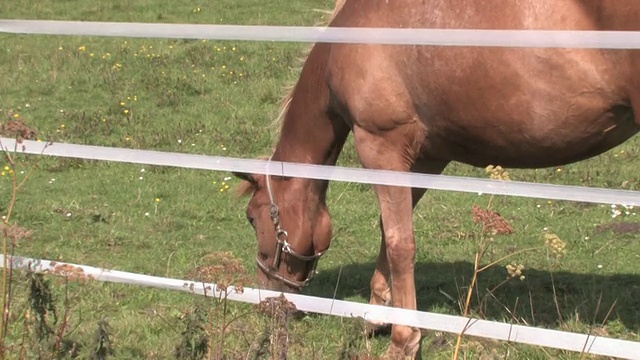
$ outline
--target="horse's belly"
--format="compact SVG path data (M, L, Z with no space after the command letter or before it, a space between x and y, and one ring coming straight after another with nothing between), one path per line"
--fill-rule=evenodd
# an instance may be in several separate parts
M569 115L557 113L554 118L534 118L526 114L508 120L485 117L476 118L476 121L462 122L462 126L451 119L446 131L440 132L436 129L430 133L428 149L430 153L444 152L441 157L478 166L485 166L489 164L523 168L545 167L566 164L595 156L620 144L636 134L639 130L630 107L625 105L615 105L605 110L581 108L577 114Z
M421 50L417 53L433 68L432 77L420 80L426 86L419 90L414 90L414 96L425 100L418 108L428 130L429 141L435 143L431 150L448 152L451 159L476 165L495 164L513 167L542 167L568 163L594 156L616 146L634 135L638 130L632 111L627 57L620 53L598 53L580 50L528 49L524 50L488 49L438 49L429 51ZM464 54L469 55L459 62L446 64L445 59L460 58Z

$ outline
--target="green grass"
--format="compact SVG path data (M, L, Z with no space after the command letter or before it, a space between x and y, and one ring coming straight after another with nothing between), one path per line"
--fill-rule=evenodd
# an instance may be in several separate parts
M284 88L298 77L300 56L309 46L305 44L0 35L0 111L3 123L17 116L36 130L39 139L87 144L254 158L269 153L277 131L271 126ZM182 279L193 275L195 268L221 261L221 256L238 258L252 277L255 272L255 237L244 217L246 201L235 199L231 191L238 182L224 173L20 155L16 170L19 178L31 174L19 194L12 222L35 233L18 243L17 254ZM637 216L631 214L613 218L610 206L518 198L496 197L493 207L514 226L515 235L497 237L485 262L530 246L542 249L516 256L481 274L473 314L486 318L640 340L640 290L638 233L621 231L620 223L638 223ZM71 282L68 286L73 330L66 339L77 342L81 359L89 355L99 319L107 318L111 327L115 358L167 358L180 342L183 320L203 299L176 293L122 285ZM84 1L31 1L2 1L0 11L4 18L211 23L312 25L321 21L322 14L313 9L330 9L332 1L255 1L177 2L164 0L126 1L90 4ZM470 280L479 231L471 215L471 204L486 206L490 197L432 190L416 209L418 303L421 310L460 314L459 303ZM379 244L376 199L369 186L334 182L329 189L329 203L337 236L330 251L319 264L319 274L305 293L364 302L368 300L368 286ZM359 334L362 326L358 321L311 315L288 323L290 358L333 359L348 352L379 354L388 346L388 336L369 340ZM639 177L633 161L640 150L638 138L597 158L562 168L510 171L513 180L632 189L637 189ZM224 351L229 358L246 358L263 334L278 327L246 305L229 304L227 319L239 316L226 333ZM464 342L463 353L469 358L580 358L577 354L469 338ZM19 345L28 290L22 274L16 274L13 332L7 341ZM424 358L450 358L454 336L429 333L424 342ZM553 261L542 247L546 227L567 243L567 254L561 262ZM503 266L513 261L525 265L525 281L511 280L488 295L508 275ZM6 213L11 193L9 174L0 178L0 212ZM484 170L453 163L446 174L485 177ZM339 164L356 167L354 150L349 142ZM51 280L60 310L66 288L60 279ZM219 305L209 305L215 328L220 328Z

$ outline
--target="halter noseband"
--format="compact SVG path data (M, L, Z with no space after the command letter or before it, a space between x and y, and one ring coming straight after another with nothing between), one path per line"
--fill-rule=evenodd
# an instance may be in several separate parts
M257 264L262 271L269 277L276 279L292 287L299 289L308 285L315 275L318 260L325 252L316 253L309 256L300 254L296 252L288 241L288 232L282 228L280 224L279 209L275 202L271 186L269 175L267 173L266 178L266 185L270 201L269 214L272 220L274 227L276 236L276 248L273 262L270 266L266 264L258 257L256 259ZM293 280L285 277L278 272L280 265L283 252L299 260L307 262L312 261L311 268L305 280L301 281Z

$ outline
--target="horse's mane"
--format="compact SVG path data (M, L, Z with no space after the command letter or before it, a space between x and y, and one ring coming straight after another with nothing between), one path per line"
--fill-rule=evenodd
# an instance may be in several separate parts
M295 82L285 87L286 94L283 97L280 102L280 109L279 114L273 122L273 126L277 129L278 133L281 129L282 123L290 105L295 87ZM325 14L322 21L316 26L328 26L342 8L346 0L336 0L336 4L333 11L317 10ZM235 191L237 197L241 197L249 194L256 190L256 184L249 181L242 181ZM309 47L300 59L300 64L302 65L306 59L310 51L311 47ZM260 159L265 160L269 159L268 155L260 158Z
M282 123L290 105L295 87L295 82L293 82L285 86L285 95L281 98L280 103L278 116L274 120L272 125L276 128L279 133ZM342 8L346 0L336 0L336 5L332 11L324 10L315 10L325 14L322 20L317 26L328 26L339 12ZM311 48L309 47L300 58L300 64L302 65L306 59Z

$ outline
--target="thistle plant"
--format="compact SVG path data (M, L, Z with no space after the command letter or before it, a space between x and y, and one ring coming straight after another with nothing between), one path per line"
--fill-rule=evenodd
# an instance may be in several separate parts
M30 236L31 232L12 223L12 214L16 204L18 192L28 178L28 174L24 175L24 172L18 173L16 170L18 163L15 154L19 143L24 139L36 139L36 132L25 124L20 118L19 113L13 113L8 121L4 123L0 123L0 133L4 136L16 138L16 146L11 153L0 141L0 146L4 153L7 164L3 167L2 178L9 178L11 185L10 187L11 195L5 214L3 214L0 229L2 233L2 253L4 256L1 290L2 296L2 316L0 316L0 360L5 359L6 346L5 342L9 323L12 293L12 281L13 273L9 258L19 240ZM22 175L21 179L18 175Z
M482 229L478 243L478 248L475 255L473 275L468 288L463 308L463 316L469 316L473 294L476 287L478 278L480 273L497 264L507 258L516 254L510 254L484 266L481 265L482 260L491 246L495 241L495 236L512 234L514 231L509 222L498 213L491 210L493 202L494 196L493 193L489 199L487 208L482 208L474 203L472 209L473 219L476 224L482 224ZM489 165L485 170L491 179L505 181L509 181L510 177L507 171L500 166ZM453 359L458 359L463 338L466 327L457 337L456 345L454 350ZM520 276L524 279L522 274L523 266L518 270L518 266L515 266L514 274L520 271Z
M463 309L463 316L469 316L472 297L477 284L479 274L509 258L519 254L547 248L548 257L556 261L561 260L566 253L566 245L555 233L547 232L544 236L544 245L522 249L499 258L486 265L481 265L482 260L490 248L495 242L495 236L512 234L514 231L509 222L498 213L492 210L494 195L490 196L486 209L474 204L472 210L474 222L483 226L478 243L478 249L475 255L473 275L467 291ZM527 278L524 273L525 265L514 261L504 266L507 275L505 279L490 290L490 294L509 280L515 279L523 281ZM500 166L489 165L485 170L489 177L496 180L509 181L510 177L508 172ZM462 340L466 328L458 335L453 359L458 359Z

